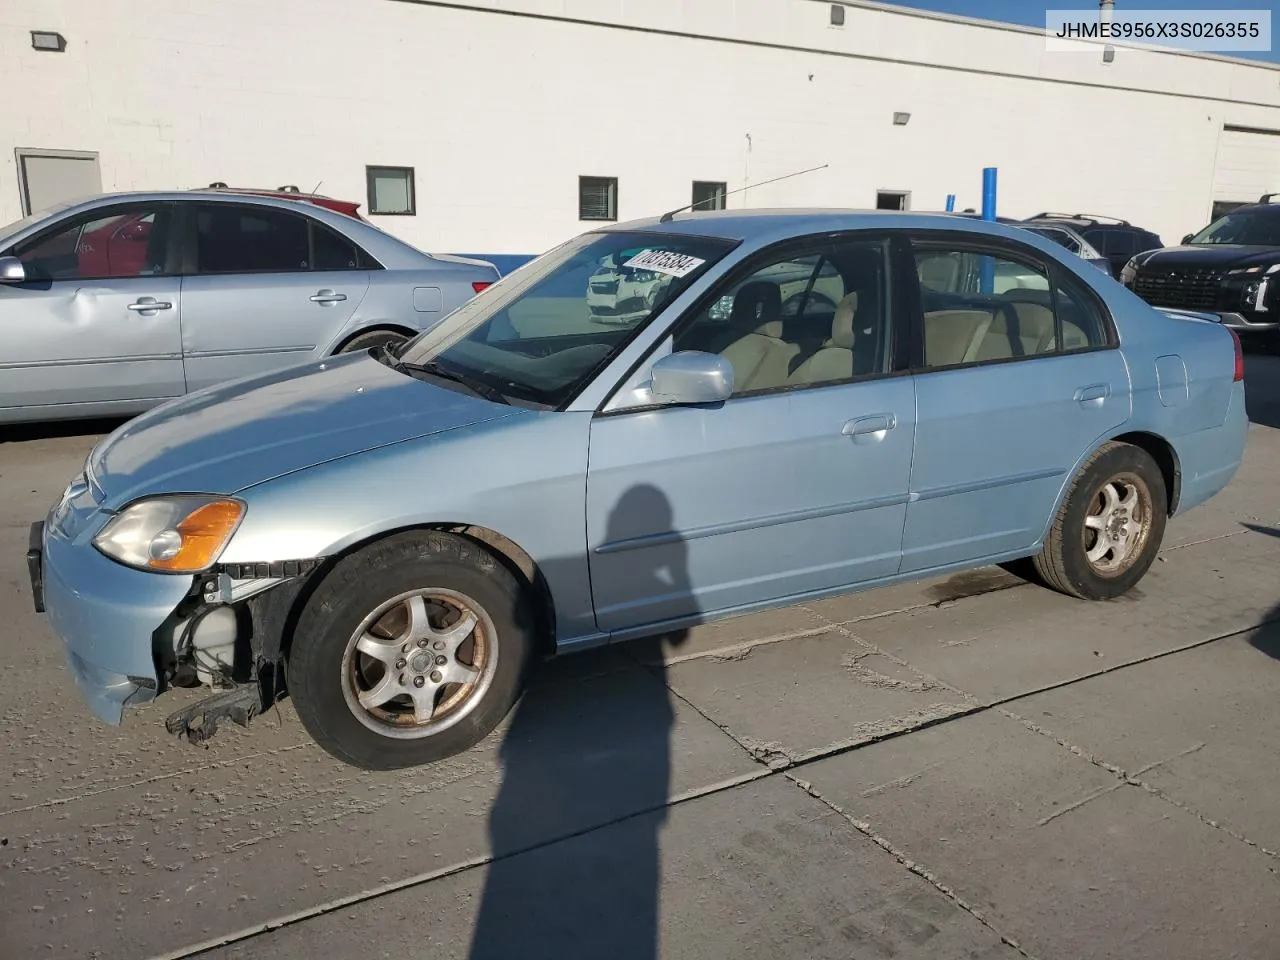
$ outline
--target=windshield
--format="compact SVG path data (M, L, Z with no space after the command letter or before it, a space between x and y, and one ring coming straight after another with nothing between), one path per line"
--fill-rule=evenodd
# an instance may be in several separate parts
M427 367L426 373L477 385L487 393L550 407L559 406L580 390L597 370L610 361L661 308L736 246L735 241L643 232L608 231L584 234L535 259L467 302L437 325L411 340L398 351L397 362L407 369Z
M1189 244L1233 244L1267 246L1280 246L1280 208L1259 208L1233 211L1218 219L1190 239Z

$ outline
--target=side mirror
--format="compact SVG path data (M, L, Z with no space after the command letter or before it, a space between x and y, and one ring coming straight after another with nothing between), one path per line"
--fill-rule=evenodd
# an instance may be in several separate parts
M15 257L9 256L0 256L0 283L23 283L26 279L25 269L22 261Z
M653 401L664 404L699 404L720 402L729 398L733 393L734 373L731 363L719 355L698 351L681 351L664 357L653 365L650 392Z
M0 257L0 283L24 283L27 279L27 269L17 257Z
M1190 233L1182 237L1181 243L1183 245L1189 244L1195 235Z
M1091 258L1086 261L1101 270L1109 276L1113 276L1113 269L1109 259L1103 258L1093 259Z

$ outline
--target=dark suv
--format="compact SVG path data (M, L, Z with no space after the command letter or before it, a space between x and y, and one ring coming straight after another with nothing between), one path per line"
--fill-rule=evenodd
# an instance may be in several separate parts
M1110 263L1112 276L1117 276L1129 260L1137 254L1164 246L1160 237L1154 233L1132 225L1128 221L1089 214L1073 214L1042 212L1026 219L1026 222L1045 228L1051 228L1057 225L1069 226Z
M1277 194L1267 194L1257 203L1236 208L1197 233L1183 238L1182 245L1135 255L1121 271L1120 281L1153 306L1212 313L1238 333L1244 341L1274 349L1280 345L1280 205L1269 203Z

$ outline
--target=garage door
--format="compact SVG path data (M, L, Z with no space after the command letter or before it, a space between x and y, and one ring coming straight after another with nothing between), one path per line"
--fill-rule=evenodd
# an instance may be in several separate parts
M1256 202L1261 195L1268 193L1280 193L1280 131L1238 127L1227 125L1220 136L1215 169L1213 198L1216 211L1228 205Z

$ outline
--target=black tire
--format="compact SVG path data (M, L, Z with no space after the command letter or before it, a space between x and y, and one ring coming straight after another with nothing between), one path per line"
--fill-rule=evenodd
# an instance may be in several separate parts
M359 334L346 343L338 350L338 354L344 354L364 351L374 346L393 346L407 341L409 337L398 331L384 329L367 331Z
M304 727L322 748L341 761L368 770L388 770L427 764L464 751L486 737L512 709L523 689L535 646L535 623L528 597L509 569L484 547L464 537L436 531L416 531L392 535L343 558L325 576L307 602L299 618L288 658L289 691ZM378 718L358 719L359 704L349 706L344 655L358 627L385 603L407 592L430 588L458 593L483 610L494 630L495 663L488 687L475 695L478 699L451 725L431 734L409 738L376 731L366 724Z
M1079 472L1066 496L1040 554L1034 558L1035 571L1044 585L1070 596L1095 601L1114 599L1128 592L1142 579L1158 554L1168 518L1167 492L1162 473L1151 455L1141 448L1127 443L1109 442L1093 454ZM1114 482L1122 488L1136 490L1138 507L1135 511L1143 520L1141 539L1135 543L1125 560L1113 571L1103 571L1087 557L1090 534L1085 520L1102 503L1104 487Z

